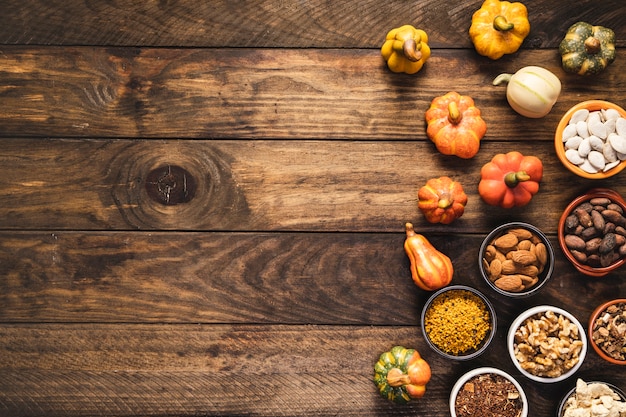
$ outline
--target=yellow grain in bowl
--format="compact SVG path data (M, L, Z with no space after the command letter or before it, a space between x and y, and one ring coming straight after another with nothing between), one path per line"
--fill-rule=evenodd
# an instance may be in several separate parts
M452 286L437 293L427 302L422 315L422 326L427 341L434 350L446 357L457 359L467 359L481 353L489 342L495 330L495 314L491 306L484 296L471 288L460 286Z

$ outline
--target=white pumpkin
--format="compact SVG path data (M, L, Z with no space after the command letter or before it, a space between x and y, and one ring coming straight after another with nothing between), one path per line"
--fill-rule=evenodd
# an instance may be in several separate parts
M509 105L518 113L529 118L540 118L545 116L549 113L559 97L561 90L561 83L558 77L548 70L538 66L528 66L521 69L514 74L501 74L493 80L493 84L498 85L504 82L508 83L506 95Z

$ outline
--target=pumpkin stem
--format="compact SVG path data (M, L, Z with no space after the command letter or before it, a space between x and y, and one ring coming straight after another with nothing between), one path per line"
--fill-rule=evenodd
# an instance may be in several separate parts
M512 78L513 74L510 74L505 73L498 75L493 81L492 85L499 85L504 82L507 83L509 83L511 78Z
M415 230L414 232L414 227L412 223L406 223L405 225L406 233L407 237L411 237L416 235Z
M530 176L524 171L520 171L516 172L510 172L505 175L504 180L505 184L510 188L512 188L516 187L519 183L520 182L522 182L530 180Z
M415 62L419 61L422 57L421 48L421 43L419 44L412 38L411 38L404 41L403 46L403 53L406 58L410 61Z
M501 15L499 15L494 18L493 25L494 29L498 30L499 31L508 31L513 29L514 28L514 24L507 21L506 17Z
M600 41L596 38L592 36L590 36L584 41L584 45L585 49L588 54L595 54L599 52L601 48L601 44Z
M403 385L407 385L411 382L410 378L408 374L403 373L403 371L398 368L393 368L388 371L387 376L387 381L390 386L395 388Z
M457 102L453 101L451 101L448 105L448 117L449 121L453 124L459 124L462 118L462 115L459 110Z

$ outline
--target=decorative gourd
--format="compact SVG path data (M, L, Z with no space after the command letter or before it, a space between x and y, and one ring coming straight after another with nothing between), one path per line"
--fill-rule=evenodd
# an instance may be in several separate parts
M417 286L426 291L433 291L446 286L451 282L453 274L453 266L449 257L439 251L421 234L417 234L414 230L413 224L405 223L406 235L406 239L404 245L405 252L409 258L411 265L410 267L413 280Z
M501 58L504 54L511 54L517 51L530 31L527 9L522 3L496 0L486 0L478 10L473 14L469 34L477 52L482 55L494 60Z
M420 355L416 349L408 349L402 346L394 346L390 351L382 353L374 366L374 381L382 397L399 404L404 404L408 402L412 399L420 398L424 396L427 384L431 378L431 369L429 365Z
M559 97L561 90L561 83L558 77L548 70L544 68L536 66L528 66L519 70L514 74L501 74L493 80L493 84L498 85L504 82L508 83L506 94L507 100L510 106L518 113L529 118L540 118L545 116L549 113Z
M449 224L463 215L465 206L467 204L468 198L460 182L454 181L449 177L444 176L437 178L429 179L424 186L419 189L418 194L418 206L428 222L435 223Z
M398 28L395 28L388 32L384 43L381 49L381 53L387 64L389 69L394 72L412 74L417 73L428 59L431 53L428 43L428 37L425 32L410 25L405 25Z
M475 106L472 98L468 96L463 96L456 92L450 92L442 96L434 98L425 114L427 125L427 135L441 153L447 155L454 155L466 159L472 158L479 151L480 141L486 133L486 124L482 118L480 110Z
M534 195L538 192L543 173L543 164L536 156L525 156L515 150L508 153L495 155L492 160L481 168L481 178L478 188L479 195L488 204L508 208L523 206L529 203Z
M570 27L567 32L559 47L559 51L561 55L563 69L568 72L583 75L589 75L596 74L603 70L615 60L616 53L615 46L615 34L613 30L600 26L594 26L585 22L577 22Z

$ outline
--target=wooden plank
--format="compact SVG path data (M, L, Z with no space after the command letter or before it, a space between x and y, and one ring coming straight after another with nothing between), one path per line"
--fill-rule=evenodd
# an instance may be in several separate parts
M466 371L477 365L494 366L509 372L519 380L529 398L532 415L552 415L561 396L574 384L573 380L555 384L534 384L517 374L505 350L504 335L498 336L489 350L474 364L444 360L429 350L416 327L296 326L200 326L163 325L149 326L112 325L23 325L25 326L0 326L0 414L15 416L130 416L198 415L229 416L257 415L324 416L338 415L357 416L416 415L427 412L429 416L448 416L448 397L454 381ZM417 348L430 365L433 375L425 397L403 406L395 406L380 398L372 381L373 367L379 354L397 344ZM617 383L623 379L618 368L605 366L597 355L590 351L578 376Z
M626 195L626 177L619 175L608 180L591 183L571 173L556 159L552 141L484 141L478 154L470 160L440 155L430 141L205 141L55 140L4 139L0 160L5 172L0 178L0 229L163 230L321 231L399 232L407 221L413 222L420 231L448 233L486 233L496 225L512 219L531 222L549 233L555 233L561 211L569 201L594 186L606 186ZM544 175L539 192L529 205L508 210L486 205L478 195L480 168L496 154L514 150L539 157L544 163ZM428 224L417 208L417 191L430 178L446 175L461 182L469 199L464 216L447 226ZM188 187L187 202L168 204L169 174L172 166L180 168L177 191Z
M414 325L419 322L422 306L430 294L417 288L411 278L408 259L403 250L404 236L402 232L392 234L340 233L325 234L309 233L160 233L152 232L28 233L0 233L0 322L181 323L258 323L392 325ZM532 304L557 304L584 319L601 302L626 292L626 283L618 271L600 280L581 276L565 259L553 237L557 257L554 276L549 284L531 299ZM528 301L503 299L490 289L480 276L478 269L478 250L484 235L443 234L426 234L433 245L451 258L455 269L453 283L473 286L487 294L499 310L502 323L510 322L517 313L528 306ZM571 305L563 293L576 297L576 303ZM577 297L578 289L584 289L585 297Z
M224 0L198 3L192 0L181 0L174 2L86 2L75 0L4 0L4 12L0 18L0 43L7 44L157 46L214 47L252 47L379 48L386 34L391 28L410 23L426 30L434 47L472 48L467 31L471 23L471 15L482 5L482 0L466 1L444 7L436 2L421 0L415 1L393 0L382 2L367 0L356 2L346 0L326 1L269 0L255 1L254 6L243 0L232 1ZM569 1L537 0L527 4L532 27L523 47L538 48L552 48L558 45L569 25L580 20L613 28L616 32L619 46L624 47L626 40L626 29L624 25L624 11L620 0L595 1L581 0L573 4Z
M596 77L583 77L564 73L553 50L534 50L522 52L514 58L486 63L468 50L437 50L420 73L413 76L391 73L376 50L256 49L172 49L60 47L56 48L10 47L3 47L0 62L3 84L0 90L0 132L3 137L95 137L280 139L412 140L425 137L424 115L433 98L455 89L474 98L488 125L486 140L522 137L526 141L549 140L553 132L545 127L555 127L563 113L582 100L599 98L623 104L619 88L625 82L626 74L615 64ZM493 86L492 81L499 73L514 72L528 64L541 64L556 73L563 82L562 95L553 110L541 123L518 115L506 103L504 86Z

